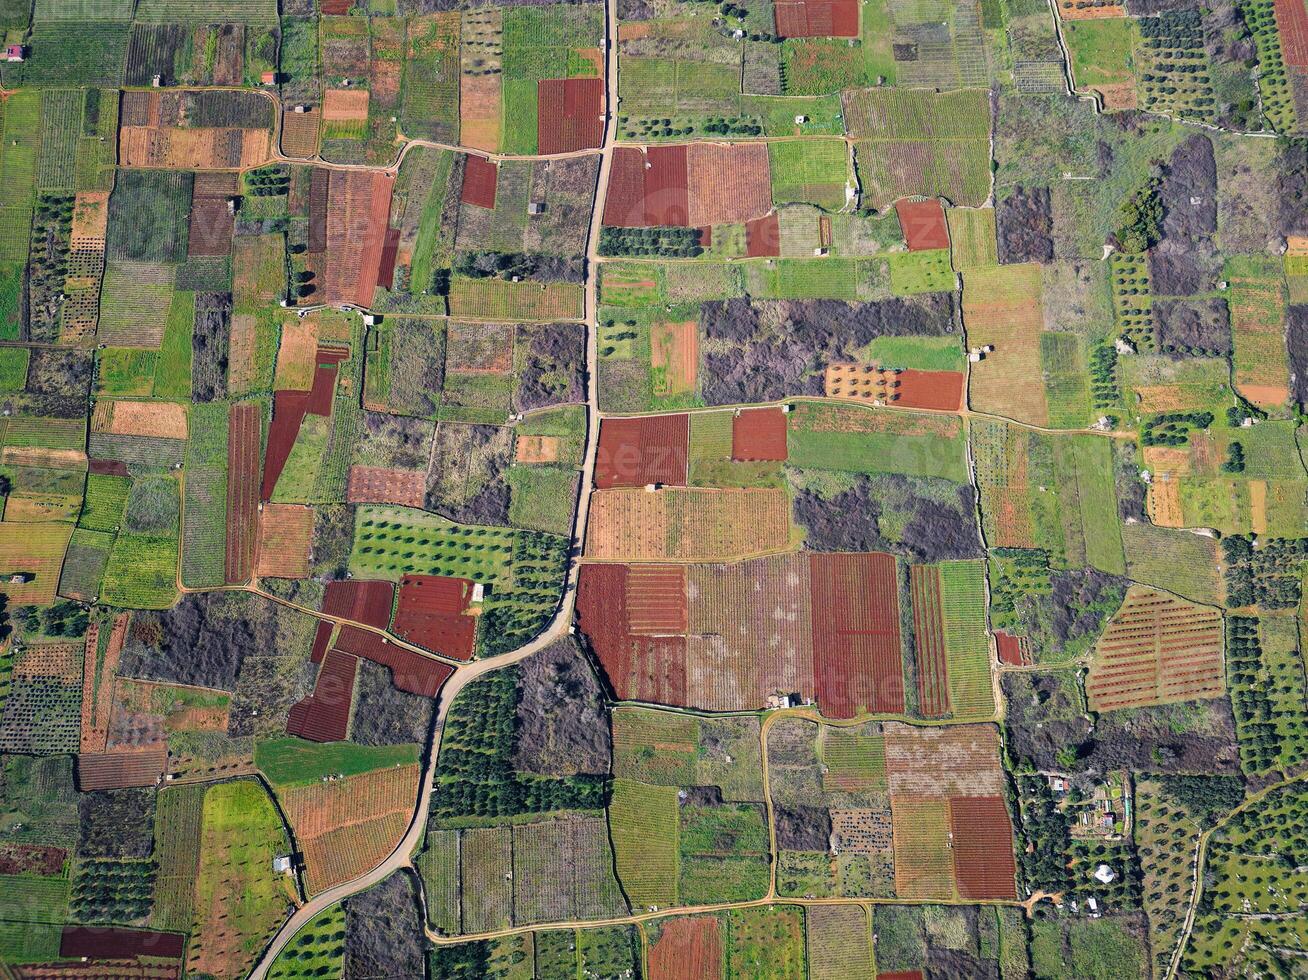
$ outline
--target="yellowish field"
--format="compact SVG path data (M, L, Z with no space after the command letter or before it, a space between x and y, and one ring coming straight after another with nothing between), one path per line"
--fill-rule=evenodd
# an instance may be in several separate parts
M586 547L586 558L613 561L730 561L787 550L790 546L790 503L783 489L710 489L669 487L654 491L627 489L596 491L592 499Z
M1041 268L1037 263L976 268L963 274L963 316L969 347L993 345L994 349L979 362L970 364L969 401L973 409L1045 426L1049 421L1040 354L1040 335L1043 330Z

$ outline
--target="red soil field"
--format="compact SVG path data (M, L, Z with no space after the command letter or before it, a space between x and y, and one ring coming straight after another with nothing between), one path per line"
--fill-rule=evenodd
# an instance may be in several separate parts
M720 980L722 964L722 944L717 919L710 916L673 919L664 923L659 939L649 949L649 980Z
M427 575L407 575L401 581L393 629L395 634L419 646L458 660L466 661L471 659L474 652L477 618L469 613L475 583L466 579Z
M380 273L381 258L388 226L394 176L388 174L352 170L330 172L326 229L327 258L323 301L329 305L350 304L362 307L370 307Z
M997 630L994 633L996 641L998 655L1001 663L1016 666L1020 666L1031 662L1028 645L1025 638Z
M618 147L614 152L604 213L604 224L616 227L667 226L688 226L689 214L687 183L687 154L685 146L651 146L643 153L635 147Z
M915 566L910 567L910 587L912 606L914 637L916 645L916 678L921 710L926 717L942 717L951 711L947 671L947 663L941 605L941 595L939 571L935 566Z
M464 203L490 209L495 207L498 173L498 167L486 158L469 154L466 159L460 201Z
M225 567L225 581L229 584L239 584L248 580L252 572L257 538L260 471L261 411L257 404L247 402L230 405L229 412L228 454L227 523ZM262 500L271 497L272 486L265 483ZM286 458L283 454L278 469L278 476ZM298 433L298 418L294 425Z
M616 147L613 151L603 221L605 225L617 227L636 227L644 224L644 156L640 149L632 147Z
M316 368L311 389L306 402L306 412L325 417L330 416L337 380L339 363L348 359L350 351L346 348L332 347L319 347L316 356Z
M380 264L378 284L389 291L393 286L395 268L397 260L400 235L400 228L387 227Z
M703 247L708 248L712 242L712 226L705 226L698 229L698 244Z
M934 198L920 201L899 200L895 206L906 242L910 251L948 248L950 243L945 215L940 201Z
M695 226L746 222L765 216L773 209L770 160L766 145L759 143L743 143L727 144L696 142L686 147L688 218L690 224Z
M202 196L198 194L193 198L189 224L188 256L225 256L231 251L234 229L235 215L229 208L226 196Z
M962 405L966 377L959 372L906 369L895 375L900 385L894 389L891 403L897 407L957 411Z
M774 213L745 223L747 257L780 257L779 217Z
M1281 40L1282 55L1287 66L1299 68L1308 67L1308 13L1302 0L1274 0L1275 17Z
M609 684L618 699L636 700L684 706L687 693L686 672L686 638L682 636L639 636L631 632L627 600L628 566L584 564L580 571L576 605L579 626L587 634Z
M394 587L391 582L382 580L351 580L328 582L320 610L328 615L380 628L386 628L390 621Z
M973 900L1016 899L1012 826L1004 799L998 796L980 797L953 797L949 799L950 818L953 844L952 849L958 891L962 898Z
M913 971L879 972L877 975L877 980L925 980L922 971L911 970Z
M388 642L381 636L353 626L343 626L335 648L391 668L393 683L398 689L429 697L435 697L445 680L453 673L452 668L435 660Z
M652 146L647 148L644 188L644 206L646 223L650 225L672 225L687 226L689 219L687 153L687 146Z
M358 660L355 656L334 649L327 652L322 662L312 695L291 706L286 727L286 733L317 742L344 741L347 731Z
M166 744L161 742L156 746L141 750L133 749L81 754L77 757L76 772L78 790L84 792L96 790L154 786L167 767L168 754Z
M315 168L311 175L309 198L309 216L307 253L318 254L326 251L327 239L327 218L330 171L324 168Z
M143 956L166 958L180 958L184 953L185 937L179 934L99 926L65 926L61 935L60 956L68 958L125 958Z
M899 620L896 562L891 554L872 553L868 554L816 554L810 555L815 694L821 711L830 718L850 717L862 710L895 714L904 711L903 669Z
M347 503L384 503L421 508L424 502L426 476L424 472L416 470L406 470L378 467L354 466L350 469L347 491Z
M264 501L270 500L297 437L308 406L309 392L282 390L274 392L272 420L269 427L260 498ZM229 521L232 512L229 498ZM232 452L229 441L229 460ZM229 439L231 438L229 421ZM234 413L237 406L233 406Z
M785 0L774 5L776 32L780 37L857 37L859 32L859 14L857 0Z
M342 16L348 14L354 0L320 0L319 6L321 14L335 16Z
M317 628L310 658L311 662L317 664L321 663L324 655L330 645L334 624L326 621L320 621Z
M604 81L601 77L588 78L546 79L538 81L538 154L560 153L601 146L603 137Z
M672 415L605 419L601 425L595 472L595 486L600 489L640 487L655 483L671 486L685 486L687 482L689 442L689 416L683 413Z
M129 471L125 462L117 460L88 459L89 473L100 475L129 476Z
M688 627L687 570L684 565L641 565L629 567L625 585L629 632L636 634L653 635L684 634Z
M68 855L65 849L51 846L39 845L7 844L0 846L0 874L10 875L28 873L48 877L60 874Z
M738 411L733 417L732 440L732 459L740 461L783 461L787 459L787 429L786 414L779 408L764 408Z

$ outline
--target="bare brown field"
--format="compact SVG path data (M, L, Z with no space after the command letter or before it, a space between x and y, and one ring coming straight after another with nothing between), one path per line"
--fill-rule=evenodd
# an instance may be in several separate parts
M696 142L686 147L687 187L690 226L699 227L730 223L742 223L766 215L772 208L771 172L767 146L762 143L724 144Z
M328 89L324 92L322 111L323 120L327 122L340 122L366 121L368 117L370 94L368 89L352 88L350 89Z
M255 573L261 577L303 578L308 576L315 514L310 506L269 503L265 503L260 513L260 534Z
M118 400L105 399L96 403L92 416L92 431L117 435L130 435L180 439L187 438L187 418L186 407L180 403Z

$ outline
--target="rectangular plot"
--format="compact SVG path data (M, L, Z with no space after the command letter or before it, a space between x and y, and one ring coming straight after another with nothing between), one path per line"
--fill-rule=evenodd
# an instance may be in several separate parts
M954 881L949 835L950 831L948 809L945 799L891 796L893 826L895 881L896 895L902 898L923 899L944 899L952 896Z
M260 477L261 422L262 410L257 403L246 402L231 405L228 423L228 454L227 515L228 522L224 570L226 581L233 584L246 581L252 572L255 546Z
M815 693L823 712L833 717L849 717L862 711L891 712L904 710L904 682L899 622L897 569L895 557L885 554L843 555L811 555L814 674Z
M513 863L514 921L518 924L567 920L573 917L572 890L569 886L574 876L571 833L568 821L550 820L544 822L521 825L513 827Z
M467 933L485 932L505 928L511 924L513 905L513 882L512 827L502 827L469 829L461 834L461 860L460 879L463 898L461 931Z
M37 173L37 187L41 190L71 190L74 186L77 140L81 127L83 93L79 90L50 90L42 93L41 124L41 148Z
M955 876L960 897L971 900L1016 899L1015 875L1016 867L1013 851L1013 835L1008 811L1003 796L953 797L948 801Z
M460 831L428 829L424 848L417 857L415 864L423 880L427 896L426 907L429 924L447 934L455 934L459 931L461 915L461 897L459 875Z
M941 591L940 604L949 677L949 701L956 718L989 717L994 711L994 704L989 643L986 628L984 565L979 561L943 562L939 568Z
M609 810L610 830L613 839L618 876L634 909L643 910L651 906L668 907L677 903L679 816L678 787L652 787L626 780L614 780L613 795Z
M807 943L809 974L810 980L855 980L873 976L871 937L868 912L856 906L813 906L806 910Z

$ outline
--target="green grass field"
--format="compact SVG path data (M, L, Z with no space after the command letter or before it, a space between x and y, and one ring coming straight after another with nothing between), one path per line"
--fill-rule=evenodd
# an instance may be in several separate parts
M131 478L97 474L88 474L83 510L79 522L79 526L93 531L116 532L121 525L132 483Z
M1213 539L1185 531L1156 527L1143 521L1132 524L1123 524L1121 530L1128 574L1134 580L1171 591L1195 601L1216 605L1221 605L1222 586L1217 570L1219 548Z
M277 812L264 789L254 780L240 780L214 785L205 792L200 837L200 860L195 882L195 919L191 949L195 966L204 971L242 973L252 965L261 947L285 918L290 896L285 880L272 871L273 857L288 853L288 842Z
M804 404L793 414L788 441L790 465L795 467L869 473L900 473L911 476L940 477L961 483L968 481L963 431L953 421L934 418L928 420L908 414L840 406ZM850 425L836 424L842 417L851 421ZM927 427L918 429L919 421ZM857 431L860 426L870 431Z
M940 564L941 598L950 699L955 719L990 718L995 710L991 673L990 650L986 627L985 588L985 568L982 560L945 562Z
M509 469L507 476L510 492L509 520L516 526L558 534L570 534L576 502L578 477L574 469L554 466L537 466L515 465Z
M156 367L159 355L157 351L146 349L122 347L108 347L98 352L98 389L100 393L113 396L135 396L150 395L154 388Z
M950 258L948 249L933 249L924 251L891 253L888 257L891 291L898 295L913 295L918 293L952 291L956 284L956 278L950 264Z
M934 371L963 371L966 362L961 342L954 337L878 337L871 342L860 355L863 359L875 362L885 368L901 368Z
M1134 18L1105 18L1067 21L1063 22L1063 35L1071 57L1075 80L1079 89L1132 82L1134 78L1133 49L1140 39Z
M191 400L192 341L195 311L194 293L178 291L172 294L156 369L153 394L157 398Z
M347 743L315 743L291 737L256 741L254 761L270 782L280 789L317 783L323 776L333 774L351 776L397 765L407 765L418 761L418 746L408 744L378 747L370 747Z
M357 510L353 548L350 557L350 571L361 577L378 577L396 581L405 574L418 572L469 577L478 581L503 586L512 581L511 565L514 539L519 532L506 528L458 525L437 515L408 508L361 506Z
M308 977L341 975L344 967L345 911L338 902L317 915L294 936L272 964L268 976L274 980L301 980Z
M227 488L228 406L222 402L193 404L191 408L184 474L184 491L185 499L182 554L182 573L184 584L194 587L223 585L225 578L225 559L227 520Z
M125 532L118 536L105 571L101 597L104 602L125 608L158 609L170 607L177 599L176 581L178 557L178 538Z
M30 352L27 348L0 348L0 393L13 393L22 391L26 383Z
M809 203L828 210L837 210L846 204L846 186L850 177L849 152L843 140L799 140L768 143L774 204Z

